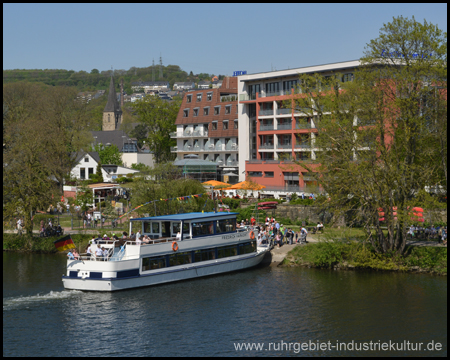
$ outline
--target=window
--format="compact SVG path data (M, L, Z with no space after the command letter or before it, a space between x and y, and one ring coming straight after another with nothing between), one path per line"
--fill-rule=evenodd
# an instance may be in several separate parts
M212 99L212 92L208 92L210 93L207 93L207 101L211 101Z
M231 105L227 105L226 107L225 105L225 114L230 114L231 112Z
M232 246L228 246L218 247L218 259L237 255L237 246L235 245L230 245Z
M346 73L348 74L344 74L342 77L342 82L346 82L353 81L353 73Z
M93 168L88 168L88 178L92 178L91 177L94 173Z
M261 171L249 171L248 174L248 176L253 177L262 177L263 175Z
M217 130L217 125L218 125L217 121L213 122L212 123L212 130Z
M273 179L274 175L274 172L265 172L265 177L272 177Z
M198 116L198 114L199 108L194 108L193 111L193 115L194 117Z
M200 94L197 94L197 102L201 101L202 99L202 93L198 93Z
M195 251L194 256L195 262L199 262L203 261L214 260L215 258L215 249L206 249L202 250L197 250Z
M224 220L220 220L216 221L216 233L221 233L235 231L235 226L236 224L234 219L226 219Z
M214 234L213 223L213 221L207 221L205 222L200 222L192 223L192 233L193 237L203 236L207 235L211 235Z
M89 158L87 155L84 159L84 162L89 162Z
M249 85L248 88L248 93L250 97L254 94L262 92L260 90L260 84L256 84L254 85Z
M220 113L220 106L215 106L214 109L214 115L219 115Z
M238 129L238 120L234 120L234 129Z
M276 93L279 92L279 82L273 82L275 83L270 83L266 84L266 94Z
M166 263L165 256L159 256L157 257L151 257L143 258L142 261L142 271L165 268L166 267Z
M205 107L204 110L204 114L205 116L209 115L209 107Z
M189 109L184 109L183 112L183 117L188 117L189 113Z
M176 266L181 265L193 263L192 262L191 252L181 252L179 253L173 254L169 256L169 266Z
M187 103L191 103L192 101L192 95L187 95Z
M86 175L85 172L85 168L80 168L80 179L85 179Z
M283 90L286 92L290 92L292 88L296 89L297 83L299 81L295 80L292 80L288 81L283 81Z
M254 252L256 251L256 242L254 239L254 241L242 244L239 244L239 255L241 255Z
M226 120L224 121L223 122L223 130L228 130L228 121Z

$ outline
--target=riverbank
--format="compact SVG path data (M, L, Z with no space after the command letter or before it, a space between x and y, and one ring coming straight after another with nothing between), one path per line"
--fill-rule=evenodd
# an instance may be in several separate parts
M56 253L57 251L54 245L54 241L58 240L62 236L54 237L41 237L35 236L31 237L27 235L22 235L6 233L3 233L3 251L16 251L40 253ZM89 241L92 238L92 234L88 234L71 234L72 240L74 241L75 245L79 252L83 252Z
M369 244L363 244L359 242L352 242L324 241L300 246L291 245L293 248L287 253L285 258L279 264L279 266L301 266L339 270L350 270L367 269L379 271L392 271L428 273L442 275L447 275L447 247L437 246L417 246L413 244L407 246L405 254L401 256L390 254L377 254Z

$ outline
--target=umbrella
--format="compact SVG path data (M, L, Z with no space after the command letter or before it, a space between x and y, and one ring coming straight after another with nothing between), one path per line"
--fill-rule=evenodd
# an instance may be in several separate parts
M229 172L231 173L226 173L222 175L226 176L238 176L238 174L236 174Z
M263 185L262 185L252 182L247 181L243 181L243 182L238 183L230 187L230 189L243 190L260 190L267 187Z
M210 180L202 183L204 185L209 185L214 187L215 188L220 188L229 187L229 184L222 182L214 180Z

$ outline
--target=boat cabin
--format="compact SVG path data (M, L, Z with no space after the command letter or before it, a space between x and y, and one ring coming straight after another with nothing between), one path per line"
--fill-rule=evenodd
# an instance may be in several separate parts
M168 215L131 219L131 221L140 221L142 226L140 231L142 235L146 235L152 239L175 238L180 231L181 235L181 240L234 232L236 231L236 217L237 213L230 213L199 212L192 213Z

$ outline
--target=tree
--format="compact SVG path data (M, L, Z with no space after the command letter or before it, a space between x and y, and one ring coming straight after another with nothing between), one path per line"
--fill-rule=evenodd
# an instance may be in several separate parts
M94 151L98 152L100 159L101 163L107 165L105 164L123 165L120 151L116 145L111 145L105 146L102 144L98 144L90 151Z
M140 122L148 128L147 141L157 163L172 161L174 157L170 150L171 146L176 146L176 140L170 137L170 133L176 130L175 121L182 102L175 100L169 102L161 99L157 96L146 96L143 100L133 103L132 106Z
M297 161L301 166L315 176L328 195L322 206L336 215L346 215L349 222L365 226L368 239L376 251L382 253L391 252L402 253L405 249L407 228L411 222L411 207L425 204L417 203L416 194L421 190L434 185L446 191L446 133L442 133L447 121L446 98L447 75L446 70L447 39L445 34L434 25L400 17L382 27L379 37L368 44L361 62L362 66L354 72L353 81L340 73L326 78L316 75L301 75L297 94L284 105L293 106L314 120L317 133L311 141L316 151L316 164L309 161Z
M147 134L148 132L147 127L146 125L141 123L142 124L138 124L130 133L130 137L136 138L138 142L139 147L142 147L143 143L143 141L147 139Z
M91 70L90 74L99 74L99 70L94 68L94 69Z
M89 208L88 204L93 204L94 201L93 194L92 190L85 184L84 184L78 189L75 204L80 206L82 211L82 212L86 212Z
M68 175L71 163L70 152L79 150L83 143L83 132L79 130L78 121L84 112L79 112L73 92L68 92L60 88L49 88L40 84L33 84L21 82L3 85L4 126L3 173L4 211L4 217L13 217L20 213L24 218L26 232L31 233L33 227L31 220L32 213L38 210L47 209L49 204L55 204L62 194L62 188L63 178ZM59 190L56 183L60 184Z

